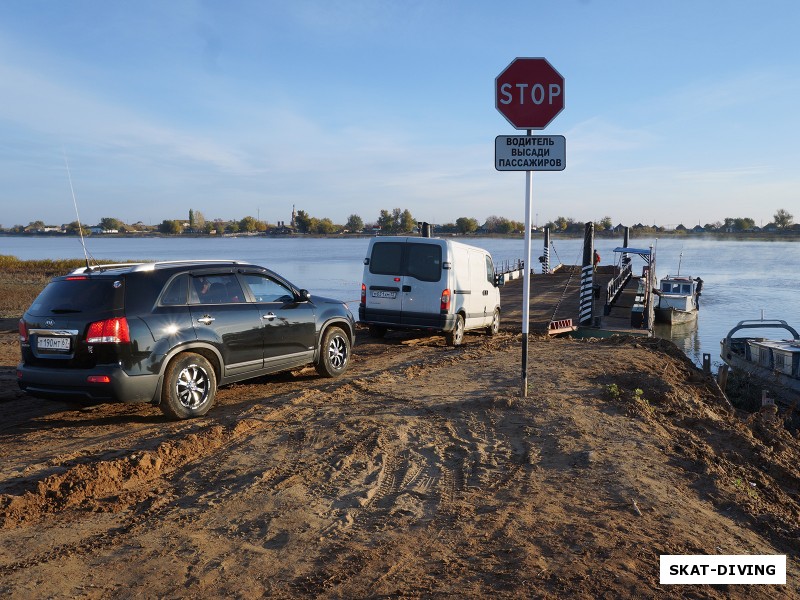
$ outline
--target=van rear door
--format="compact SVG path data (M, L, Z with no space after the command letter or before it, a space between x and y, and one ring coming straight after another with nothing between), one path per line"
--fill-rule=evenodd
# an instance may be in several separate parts
M368 310L382 311L381 320L399 324L403 298L401 293L402 283L402 271L405 243L401 241L377 241L372 244L368 265L365 270L369 271L369 278L365 277L367 287L366 292L365 305Z
M425 325L436 326L440 321L441 296L446 284L442 282L443 268L443 244L436 242L426 242L422 240L415 240L406 244L406 251L404 275L402 279L402 290L403 299L402 304L403 314L402 323L412 325Z

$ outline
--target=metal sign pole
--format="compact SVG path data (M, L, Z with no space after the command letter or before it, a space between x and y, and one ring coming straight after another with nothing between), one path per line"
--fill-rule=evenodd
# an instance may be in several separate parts
M532 179L533 171L527 170L526 175L525 216L525 237L524 260L522 320L522 387L521 391L522 397L527 397L528 385L528 344L530 301L531 246L531 224L532 202ZM527 130L527 135L531 135L531 130Z

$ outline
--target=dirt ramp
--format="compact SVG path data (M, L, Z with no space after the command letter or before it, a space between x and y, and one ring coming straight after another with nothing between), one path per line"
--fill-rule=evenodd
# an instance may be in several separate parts
M358 338L352 371L338 381L322 380L305 370L223 388L212 416L187 423L169 423L152 407L99 406L84 410L23 398L0 403L6 422L0 436L0 594L13 598L54 596L273 597L685 597L686 589L657 584L660 554L799 554L799 442L767 414L746 419L735 412L695 367L662 342L616 339L600 342L531 338L528 399L519 398L520 339L513 334L467 335L464 347L448 348L441 337L393 334L380 341ZM789 559L789 585L779 590L763 586L691 589L697 598L775 598L777 593L797 596L798 566Z

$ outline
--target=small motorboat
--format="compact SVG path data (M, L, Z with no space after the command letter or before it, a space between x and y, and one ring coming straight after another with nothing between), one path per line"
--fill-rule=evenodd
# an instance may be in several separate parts
M690 322L696 320L699 310L699 298L701 294L703 283L703 279L680 275L674 276L668 275L660 280L660 286L656 293L658 300L655 309L655 321L672 325Z

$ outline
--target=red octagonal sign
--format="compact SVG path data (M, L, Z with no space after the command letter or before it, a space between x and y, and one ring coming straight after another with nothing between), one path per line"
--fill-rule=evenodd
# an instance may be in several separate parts
M517 129L543 129L564 109L564 79L545 58L515 58L495 80L496 109Z

